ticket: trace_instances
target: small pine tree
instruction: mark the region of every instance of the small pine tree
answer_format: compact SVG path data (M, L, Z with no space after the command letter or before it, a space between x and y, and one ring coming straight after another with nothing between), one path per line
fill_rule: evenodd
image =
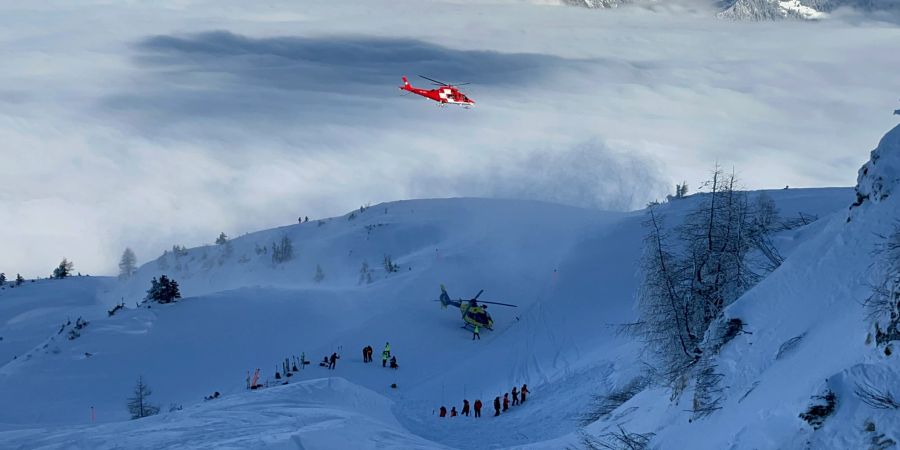
M151 280L151 287L147 292L146 300L155 301L162 304L170 303L182 297L181 296L178 284L175 280L171 280L165 275L161 275L158 281L155 277Z
M19 274L17 273L15 284L17 286L18 286L24 283L25 279Z
M367 284L372 283L372 278L371 271L367 262L363 261L360 271L360 277L358 283L359 284L366 282Z
M131 277L136 271L136 257L134 252L130 248L126 248L123 253L120 260L119 265L120 272L118 277L121 279L127 279Z
M71 275L72 271L74 267L74 263L64 258L60 263L58 267L53 270L52 278L59 279L63 279Z
M148 397L153 394L148 385L144 383L143 378L139 377L135 386L132 397L128 398L127 407L131 415L131 419L136 419L150 416L158 414L160 407L150 404Z
M313 279L317 283L322 281L325 277L325 275L320 265L318 263L316 267L316 272Z
M218 245L222 245L226 244L229 240L227 235L223 232L221 232L215 242Z
M272 243L272 261L276 264L288 261L293 258L293 252L292 241L286 236L284 236L280 243Z
M392 260L391 256L389 255L385 255L384 257L383 264L387 273L399 272L399 265L395 264Z
M5 285L7 280L6 277L5 273L0 273L0 286L1 286Z

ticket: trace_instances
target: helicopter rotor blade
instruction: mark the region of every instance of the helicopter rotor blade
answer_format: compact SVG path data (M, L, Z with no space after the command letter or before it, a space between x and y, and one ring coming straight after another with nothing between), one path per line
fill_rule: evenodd
M420 77L427 80L442 86L445 85L449 85L449 84L420 75L417 75Z
M477 295L472 299L477 300L484 291L483 289L479 291Z
M506 306L511 307L517 307L517 305L510 304L498 302L483 301L479 301L479 303L486 304L490 304Z

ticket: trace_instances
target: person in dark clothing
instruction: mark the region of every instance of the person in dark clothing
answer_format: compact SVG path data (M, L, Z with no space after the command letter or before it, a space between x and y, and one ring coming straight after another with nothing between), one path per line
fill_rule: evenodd
M461 411L461 415L469 416L470 412L470 406L469 401L464 399L464 401L463 406Z
M390 360L390 368L395 369L396 369L399 367L395 356L392 356Z
M335 369L336 361L338 357L335 351L330 357L329 362L329 364L328 368L331 369Z
M512 397L512 405L514 406L519 404L519 394L518 390L516 386L514 386L511 391Z
M476 399L473 406L474 406L474 417L479 418L477 417L481 417L481 415L482 403L480 399Z
M450 413L450 417L456 417L458 414L454 405L451 409Z
M508 393L504 393L503 400L502 405L503 403L503 409L502 407L503 412L506 412L508 410L509 406L509 395Z
M368 347L364 347L362 350L363 355L363 359L364 363L367 363L368 361Z
M500 415L500 410L501 408L500 397L498 396L494 398L493 404L495 411L495 417Z
M447 411L445 407L443 406L441 406L439 410L439 417L446 417Z
M523 384L520 392L521 394L521 402L524 403L526 399L527 394L531 392L527 389L527 385L525 384Z

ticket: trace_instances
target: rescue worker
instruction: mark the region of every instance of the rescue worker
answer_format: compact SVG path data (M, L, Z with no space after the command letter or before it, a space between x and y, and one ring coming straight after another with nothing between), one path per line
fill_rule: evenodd
M450 417L456 417L458 415L456 409L454 405L451 409L450 413Z
M333 352L329 359L329 364L328 368L331 369L335 369L336 361L338 358L336 352Z
M382 366L385 368L388 360L388 354L390 354L386 351L383 351L382 356Z
M476 340L476 339L480 340L480 333L479 335L480 329L480 327L477 323L474 327L473 336L472 340Z
M502 407L503 412L506 412L508 410L509 406L509 395L508 393L504 393L503 400L503 409Z
M397 369L398 367L397 361L395 356L392 356L390 360L390 365L389 367L393 369Z
M391 350L389 342L386 342L385 346L384 351L388 356L390 356L390 352Z
M520 391L521 395L521 403L524 403L526 399L526 395L531 392L527 389L527 384L523 384Z
M511 391L512 397L512 405L514 406L519 404L519 394L518 390L516 386L514 386Z
M445 407L443 406L441 406L439 412L439 416L442 417L446 417L447 411Z
M495 417L500 415L500 410L501 408L500 397L498 396L494 398L493 404L495 411Z
M463 407L462 408L461 415L464 415L468 417L470 413L470 405L468 400L464 399Z
M479 418L477 417L481 417L481 415L482 403L480 399L476 399L473 406L474 406L474 417Z

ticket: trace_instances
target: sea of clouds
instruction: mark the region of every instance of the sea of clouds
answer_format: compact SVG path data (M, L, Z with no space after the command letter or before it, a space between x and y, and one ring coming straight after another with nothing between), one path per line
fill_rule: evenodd
M847 13L822 22L735 23L713 19L714 10L700 2L589 10L522 1L356 0L339 2L166 0L19 2L0 3L0 258L0 272L44 277L63 256L75 260L77 271L99 274L112 273L124 246L132 246L143 263L175 244L208 244L222 231L232 235L293 222L301 215L315 218L339 214L366 203L421 197L480 196L545 200L593 208L629 210L666 196L680 180L697 187L716 163L737 173L745 188L853 185L855 172L883 132L894 124L900 85L900 29L893 21ZM418 85L428 85L417 74L452 82L473 82L462 89L478 103L474 109L444 108L397 90L402 74Z

